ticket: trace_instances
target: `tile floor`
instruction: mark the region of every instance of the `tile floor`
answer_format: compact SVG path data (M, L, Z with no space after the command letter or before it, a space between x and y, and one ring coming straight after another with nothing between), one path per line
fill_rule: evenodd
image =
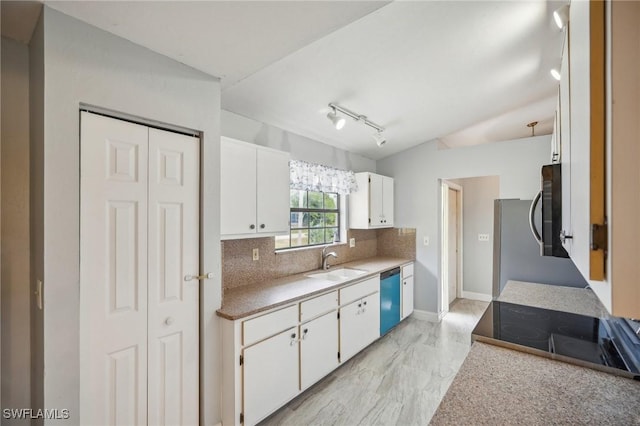
M488 305L484 302L460 299L453 303L450 311L440 323L434 323L409 317L388 334L367 348L261 423L261 425L346 425L427 425L469 351L471 331Z

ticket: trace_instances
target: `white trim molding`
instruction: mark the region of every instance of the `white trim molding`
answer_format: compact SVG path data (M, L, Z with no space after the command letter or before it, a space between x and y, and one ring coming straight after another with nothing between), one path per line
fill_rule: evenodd
M467 299L480 301L491 302L492 300L492 295L488 294L472 292L464 291L462 291L462 298Z

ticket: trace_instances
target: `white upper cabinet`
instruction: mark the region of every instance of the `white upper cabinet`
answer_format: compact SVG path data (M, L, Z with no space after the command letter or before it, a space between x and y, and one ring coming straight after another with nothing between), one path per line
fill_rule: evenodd
M358 185L358 191L349 195L349 227L353 229L364 229L393 227L394 217L394 182L393 178L371 173L366 172L362 173L356 173L356 178Z
M240 238L273 235L289 232L289 154L224 137L221 137L221 234L223 239Z

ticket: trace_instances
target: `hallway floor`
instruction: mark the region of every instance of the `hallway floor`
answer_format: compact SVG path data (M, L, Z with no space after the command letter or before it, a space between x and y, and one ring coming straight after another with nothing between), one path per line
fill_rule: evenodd
M461 299L454 302L450 311L440 323L434 323L409 317L388 334L370 346L261 423L261 425L375 425L426 425L430 420L469 351L471 331L488 305L484 302Z

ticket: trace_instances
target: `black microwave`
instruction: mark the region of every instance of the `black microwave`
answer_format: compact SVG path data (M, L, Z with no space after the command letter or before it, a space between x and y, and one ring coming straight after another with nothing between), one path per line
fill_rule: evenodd
M529 221L531 230L534 236L540 245L541 256L549 256L566 258L570 257L562 244L560 236L562 228L562 189L561 164L552 164L542 166L542 189L536 196L532 202L529 214ZM534 219L537 206L541 202L542 223L541 232L538 231Z

